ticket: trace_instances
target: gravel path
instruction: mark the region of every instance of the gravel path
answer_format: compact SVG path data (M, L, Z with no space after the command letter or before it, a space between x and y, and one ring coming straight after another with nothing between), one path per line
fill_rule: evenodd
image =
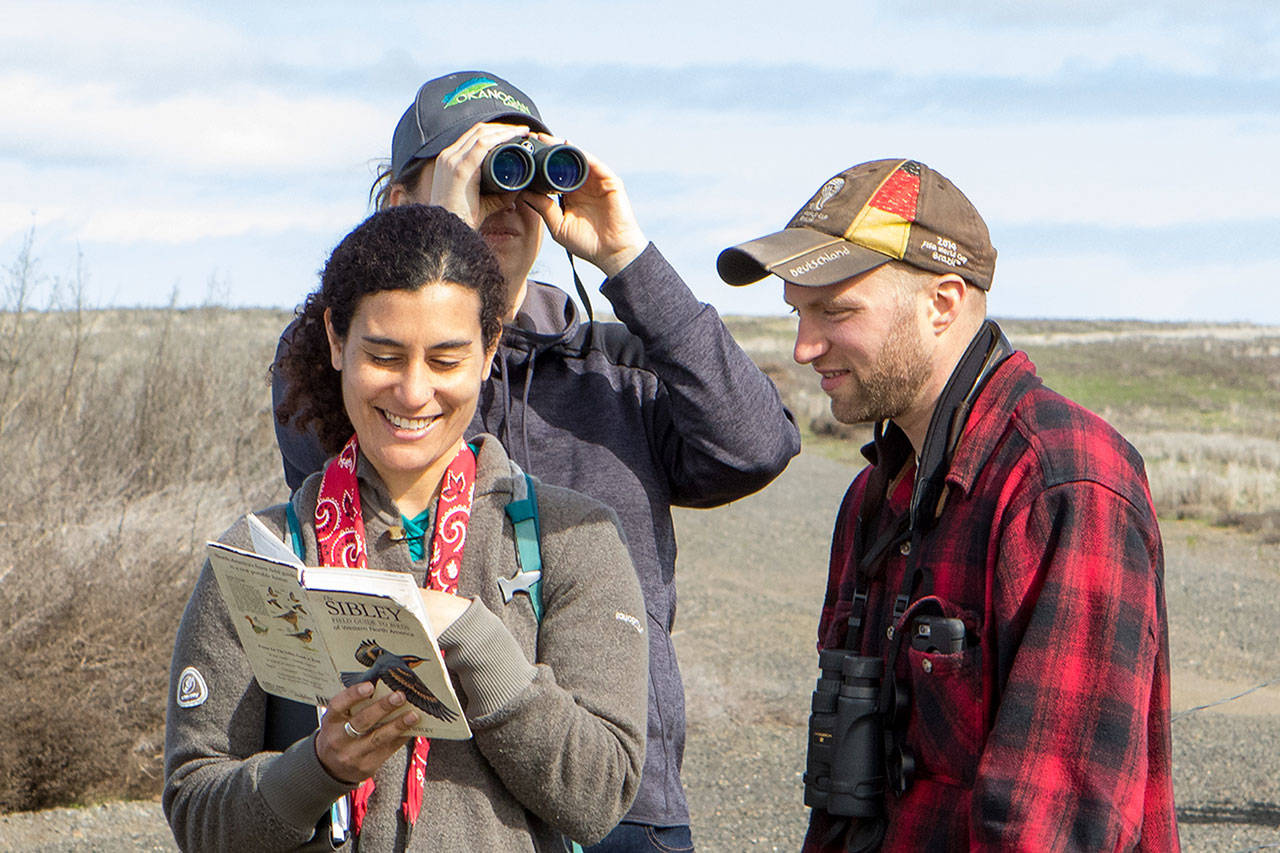
M683 511L678 517L681 605L677 641L684 672L691 729L684 773L694 815L695 839L705 851L797 851L806 821L801 795L808 702L816 676L815 627L823 591L831 520L856 466L810 454L802 455L766 492L714 512ZM1280 627L1275 602L1280 570L1280 546L1194 522L1167 522L1163 524L1175 713L1230 696L1280 676ZM1238 851L1280 848L1280 683L1229 703L1187 715L1173 722L1175 783L1183 848L1189 851Z
M814 627L823 589L831 519L856 466L807 452L767 491L719 510L678 512L680 608L675 637L685 677L690 728L685 774L693 814L695 839L701 851L797 851L806 819L800 795L808 701L816 674ZM1275 605L1280 545L1261 544L1257 539L1191 522L1164 523L1175 713L1230 696L1280 676L1280 626ZM1280 848L1280 682L1237 700L1177 718L1173 724L1176 792L1185 851L1251 851ZM139 802L0 816L0 851L174 851L157 803Z

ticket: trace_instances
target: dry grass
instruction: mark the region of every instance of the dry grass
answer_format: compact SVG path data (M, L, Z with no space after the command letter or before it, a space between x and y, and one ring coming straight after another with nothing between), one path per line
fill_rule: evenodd
M6 349L0 352L0 437L4 450L0 481L0 666L0 706L11 709L0 759L0 813L125 796L152 796L159 791L168 657L178 621L197 568L200 543L230 523L237 513L275 498L282 492L269 417L265 368L286 315L281 312L235 312L218 309L114 311L61 310L34 312L25 307L0 313Z
M1020 323L1008 323L1010 337L1030 352L1047 384L1096 411L1118 428L1144 454L1155 504L1162 517L1198 518L1217 523L1243 523L1255 530L1270 526L1254 523L1280 512L1280 345L1280 328L1234 325L1206 327L1133 323L1083 340L1056 330L1023 330Z
M73 284L40 282L25 257L9 269L0 303L0 571L0 706L10 709L0 756L0 813L159 793L164 707L171 640L200 561L200 546L245 510L284 497L273 438L265 373L277 336L289 317L283 312L222 309L86 311ZM1015 344L1022 335L1047 382L1110 418L1145 452L1160 512L1234 521L1266 532L1280 508L1280 331L1231 328L1217 333L1169 325L1035 322L1007 323ZM812 374L789 359L793 322L785 318L731 319L737 338L774 379L804 428L809 446L851 458L868 431L834 424Z
M1145 458L1154 501L1162 517L1193 518L1239 526L1280 539L1280 328L1234 325L1161 324L1126 321L1005 320L1002 324L1015 346L1029 352L1046 384L1105 417L1137 447ZM788 318L745 318L731 322L737 337L774 380L804 429L807 449L851 459L871 432L866 426L850 427L834 422L811 369L795 365L789 357L794 321Z

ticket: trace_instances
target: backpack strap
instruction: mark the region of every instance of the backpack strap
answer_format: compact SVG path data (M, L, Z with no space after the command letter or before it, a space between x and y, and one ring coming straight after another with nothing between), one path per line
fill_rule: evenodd
M505 602L509 602L516 592L523 592L528 595L536 620L542 621L540 527L538 515L536 489L532 477L522 471L512 461L513 487L513 500L504 508L514 527L519 571L510 579L500 579L499 584ZM565 838L566 849L576 853L582 853L583 849L578 842Z
M286 503L286 512L288 527L290 535L290 543L295 553L299 560L305 560L305 550L303 544L301 532L301 526L291 498Z
M500 578L498 582L504 602L510 602L516 593L523 592L528 595L536 619L540 622L542 618L540 528L538 515L536 490L532 478L521 470L512 461L513 489L513 499L507 504L505 511L513 526L516 538L517 559L519 568L516 574L510 578Z

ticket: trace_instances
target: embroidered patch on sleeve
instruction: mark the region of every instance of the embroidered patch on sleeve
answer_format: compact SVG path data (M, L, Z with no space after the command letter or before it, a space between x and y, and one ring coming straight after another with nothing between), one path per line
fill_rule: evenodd
M615 611L615 619L630 625L635 629L637 633L643 634L644 630L641 621L634 616L620 611Z
M196 707L204 703L208 697L208 688L200 672L194 667L188 666L181 672L178 682L176 701L180 708L189 708Z

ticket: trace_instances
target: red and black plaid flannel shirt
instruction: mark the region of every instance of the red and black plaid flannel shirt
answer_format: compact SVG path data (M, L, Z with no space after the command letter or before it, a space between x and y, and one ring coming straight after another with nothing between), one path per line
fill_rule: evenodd
M918 764L913 784L903 796L887 795L886 851L1019 850L1023 851L1104 850L1178 851L1171 778L1169 667L1162 547L1140 455L1104 421L1042 385L1025 353L1017 352L998 368L976 400L947 476L948 494L941 517L918 545L918 563L932 570L933 594L945 615L962 618L979 643L956 654L932 654L901 645L896 668L899 680L910 683L911 707L905 738ZM848 554L870 467L851 484L837 519L828 586L819 629L819 649L844 644L854 582ZM884 655L892 600L900 590L906 559L895 549L871 587L861 653ZM907 509L913 480L908 469L886 501L880 529ZM843 846L818 843L831 818L814 810L805 853L833 853ZM898 638L922 602L916 601L897 623ZM893 455L909 466L910 446Z

